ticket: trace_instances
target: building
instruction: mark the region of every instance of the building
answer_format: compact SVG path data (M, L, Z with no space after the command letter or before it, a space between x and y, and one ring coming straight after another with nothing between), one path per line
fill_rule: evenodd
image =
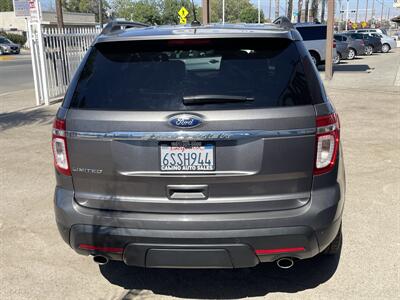
M13 11L9 12L0 12L0 31L7 31L26 32L27 28L27 24L25 18L16 17ZM64 23L65 27L85 27L96 26L95 15L91 13L84 13L64 12L63 15ZM46 27L53 27L57 26L57 18L55 12L43 11L42 14L42 24Z

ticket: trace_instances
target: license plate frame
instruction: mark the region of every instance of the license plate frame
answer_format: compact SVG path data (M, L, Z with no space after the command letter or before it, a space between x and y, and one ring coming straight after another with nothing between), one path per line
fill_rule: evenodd
M170 142L159 142L159 164L161 172L167 172L190 173L201 173L212 172L216 170L216 148L215 143L204 141L174 141ZM202 158L204 161L203 167L199 164L186 164L180 165L162 164L166 153L175 153L175 154L187 152L190 156L193 152L199 154L201 151L202 157L198 156L196 161L199 162ZM210 160L211 164L205 164L206 160ZM198 147L202 149L197 149L193 150L193 147ZM192 156L188 159L195 160ZM170 158L166 158L169 162ZM177 156L176 158L178 161L179 159Z

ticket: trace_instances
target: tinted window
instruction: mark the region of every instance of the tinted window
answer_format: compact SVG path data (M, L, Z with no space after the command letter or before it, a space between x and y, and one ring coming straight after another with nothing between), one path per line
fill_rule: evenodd
M302 37L304 41L313 40L325 40L326 38L326 34L327 30L326 25L323 25L319 26L299 26L295 28L298 30Z
M295 43L285 39L216 39L202 40L149 41L143 42L115 42L98 44L92 49L81 75L71 103L71 107L86 109L129 110L169 110L236 109L303 105L310 104L311 100L300 57ZM183 97L205 95L227 95L244 97L252 101L198 104L184 104Z
M343 41L343 37L339 35L334 35L334 39L337 41Z
M8 39L3 38L0 37L0 43L7 44L11 43L7 40Z

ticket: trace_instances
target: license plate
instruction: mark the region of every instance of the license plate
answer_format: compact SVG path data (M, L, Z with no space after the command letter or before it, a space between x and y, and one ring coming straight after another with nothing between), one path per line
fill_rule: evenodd
M172 142L167 144L164 143L160 145L160 153L161 171L211 171L215 170L214 153L215 146L213 144L205 142Z

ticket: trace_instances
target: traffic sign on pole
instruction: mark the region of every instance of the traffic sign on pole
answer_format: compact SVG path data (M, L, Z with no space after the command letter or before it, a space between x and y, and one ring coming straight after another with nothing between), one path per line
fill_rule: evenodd
M14 13L16 17L22 17L27 18L25 17L30 17L30 8L28 0L13 0Z
M187 19L186 18L189 13L185 7L182 7L178 12L178 13L180 20L180 24L185 24L187 23Z

